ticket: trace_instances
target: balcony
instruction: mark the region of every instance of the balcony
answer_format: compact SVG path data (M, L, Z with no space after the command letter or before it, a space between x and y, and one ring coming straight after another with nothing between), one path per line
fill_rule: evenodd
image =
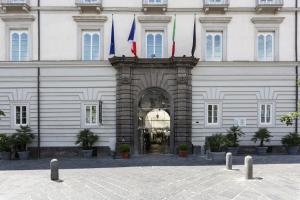
M102 9L102 0L76 0L76 2L75 2L77 7L79 8L80 12L84 13L95 12L100 13Z
M259 13L276 13L282 8L284 4L283 0L256 0L256 11Z
M143 0L143 11L146 12L163 12L167 11L168 1L169 0Z
M29 12L30 10L30 0L0 0L0 7L3 12L18 12L22 11L25 12Z
M205 13L211 13L209 12L216 13L224 13L228 10L229 4L229 0L203 0L203 8Z

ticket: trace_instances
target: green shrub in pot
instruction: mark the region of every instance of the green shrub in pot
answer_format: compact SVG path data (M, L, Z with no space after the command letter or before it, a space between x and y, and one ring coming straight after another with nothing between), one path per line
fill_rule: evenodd
M289 133L289 134L283 137L281 141L284 146L286 146L288 154L293 155L294 155L298 154L300 142L300 137L298 133Z
M93 150L93 146L98 140L98 136L93 133L90 129L82 129L77 136L77 139L75 143L76 144L81 146L82 150L83 157L87 158L91 158L92 156Z
M269 142L271 137L272 137L269 130L266 128L259 128L257 132L255 132L255 134L251 140L256 143L258 141L259 141L259 145L260 146L256 147L256 151L258 155L265 155L267 151L268 147L265 147L264 144L265 142Z
M27 160L29 157L28 145L31 144L33 139L34 139L34 135L32 132L30 127L28 126L20 126L20 129L16 129L17 133L13 134L12 137L12 141L13 145L17 152L21 160Z

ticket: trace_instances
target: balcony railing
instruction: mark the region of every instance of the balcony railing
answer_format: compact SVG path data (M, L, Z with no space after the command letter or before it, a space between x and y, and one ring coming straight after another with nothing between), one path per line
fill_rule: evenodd
M165 12L167 10L168 0L143 0L143 10L146 12L152 12L150 11L157 12L161 12L161 11Z
M212 12L226 12L228 8L230 3L229 0L203 0L203 6L205 13Z
M16 10L20 9L27 12L30 10L30 0L0 0L0 5L3 11Z
M75 2L77 6L77 8L78 6L81 12L86 12L95 11L100 12L102 7L102 0L76 0Z
M256 0L256 8L257 12L275 12L275 13L280 10L283 6L284 2L284 0Z

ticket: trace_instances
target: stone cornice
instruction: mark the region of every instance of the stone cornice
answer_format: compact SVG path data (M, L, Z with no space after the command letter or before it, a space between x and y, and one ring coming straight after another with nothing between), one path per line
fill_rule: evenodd
M150 15L145 15L143 16L138 16L138 19L140 23L169 23L171 21L172 17L170 16L153 15L149 16Z
M251 20L253 24L281 24L285 18L283 17L253 17Z
M35 17L33 15L27 14L2 14L1 16L0 14L0 18L5 22L31 22L35 20Z
M106 22L108 18L107 16L99 15L81 15L77 16L73 16L74 21L79 22L95 22L102 23Z
M132 67L137 67L135 66L142 67L154 67L169 66L169 67L182 65L186 66L187 65L191 67L192 67L196 66L199 60L198 58L188 57L179 57L171 58L151 59L144 58L126 57L114 57L109 59L110 63L114 66L117 67L124 65Z
M200 17L199 20L201 23L216 23L221 24L219 23L227 24L231 21L232 17Z

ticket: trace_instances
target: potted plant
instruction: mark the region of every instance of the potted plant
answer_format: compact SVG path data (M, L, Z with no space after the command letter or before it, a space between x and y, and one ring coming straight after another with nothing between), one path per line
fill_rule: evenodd
M267 128L259 128L259 129L255 134L252 139L252 141L256 143L258 140L260 143L260 144L257 148L256 146L256 151L258 155L265 155L267 151L268 147L265 147L264 144L265 142L269 142L271 137L270 133Z
M34 138L34 135L33 135L31 130L29 126L20 126L20 129L16 129L17 133L13 134L12 137L12 141L13 145L17 152L20 160L27 160L29 157L28 144L32 144L31 143Z
M300 142L300 137L298 133L290 133L290 134L283 137L281 141L283 145L285 145L287 149L288 154L293 155L294 155L298 154Z
M4 134L0 134L0 152L2 160L10 160L11 158L11 138Z
M223 150L225 146L225 136L221 134L215 134L215 135L208 137L207 137L206 141L205 148L210 151L211 156L213 160L220 161L226 160L225 159L225 153Z
M82 149L82 153L84 158L91 158L93 153L93 146L98 140L98 136L93 133L93 132L88 129L82 129L77 136L77 139L76 144L78 144L80 145Z
M236 155L238 153L239 147L239 142L238 138L244 135L244 133L239 126L232 126L228 131L227 129L226 141L227 151L233 153L231 154Z
M119 147L119 151L123 159L128 159L129 158L130 146L127 144L121 144Z
M186 144L183 144L179 145L179 156L182 157L187 157L188 155L188 145Z

